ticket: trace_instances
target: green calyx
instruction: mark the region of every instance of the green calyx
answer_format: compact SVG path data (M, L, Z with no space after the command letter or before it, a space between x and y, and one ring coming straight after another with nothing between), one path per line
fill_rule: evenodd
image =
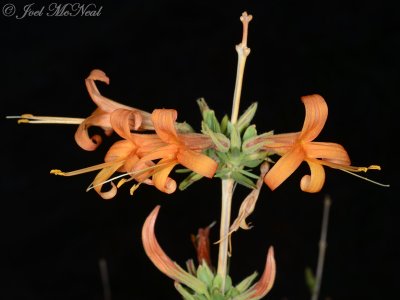
M267 159L268 153L262 149L265 137L272 134L272 132L268 132L257 136L256 125L252 125L251 122L257 110L257 103L251 104L247 110L241 115L236 123L232 124L226 114L220 123L215 114L214 110L210 109L205 100L201 98L197 100L202 116L201 132L212 140L214 147L205 151L205 154L217 161L219 166L214 176L223 179L227 179L232 178L238 183L252 189L256 187L255 182L260 177L253 173L253 169L260 165L263 161ZM189 176L180 183L179 189L184 190L193 183L202 178L202 176L192 172Z
M234 287L231 279L228 275L225 282L225 288L222 292L222 287L223 281L220 275L214 274L204 261L197 269L195 274L197 278L204 283L207 287L207 292L203 293L199 293L188 288L184 286L177 282L175 282L175 287L185 300L230 300L243 299L239 296L245 293L251 286L253 282L257 275L256 272L246 278Z

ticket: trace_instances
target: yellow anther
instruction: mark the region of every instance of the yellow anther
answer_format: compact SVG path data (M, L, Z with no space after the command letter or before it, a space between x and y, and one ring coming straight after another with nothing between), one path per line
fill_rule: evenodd
M381 167L378 165L372 165L368 167L368 169L373 170L381 170Z
M19 117L29 119L35 117L31 114L23 114Z
M137 183L139 184L135 184L131 187L130 191L130 195L134 195L132 194L138 189L141 184L142 183Z
M50 172L50 174L59 175L61 176L65 176L65 173L62 171L58 169L52 169Z
M27 119L20 119L16 122L19 124L24 123L29 123L31 122Z
M125 178L124 178L120 180L117 185L117 188L119 188L125 183L128 181L130 181Z

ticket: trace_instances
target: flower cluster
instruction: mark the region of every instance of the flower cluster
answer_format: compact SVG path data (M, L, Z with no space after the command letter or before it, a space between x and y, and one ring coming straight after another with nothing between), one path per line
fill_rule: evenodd
M340 144L314 141L322 130L327 119L328 109L325 100L319 95L312 95L301 97L305 107L306 115L302 130L294 133L274 134L269 132L258 135L254 125L249 125L257 108L256 104L251 105L243 114L236 124L232 124L225 115L221 122L216 119L214 111L210 109L203 99L198 100L203 117L202 133L195 133L188 123L177 123L177 111L173 109L156 109L151 113L121 104L102 95L97 88L95 80L109 84L109 79L103 71L93 70L85 81L89 95L98 108L86 119L74 119L79 125L75 135L75 140L80 147L89 151L95 150L103 140L99 134L89 135L90 126L102 127L106 136L116 133L121 139L113 144L105 155L104 163L70 172L55 170L50 171L56 175L71 176L93 171L100 170L90 186L104 199L112 199L116 194L119 186L134 179L137 183L131 188L131 195L141 183L152 185L164 193L173 193L177 187L176 181L168 176L175 166L179 164L193 172L181 185L181 190L202 177L233 178L239 183L254 189L253 179L258 179L259 175L254 174L252 170L264 161L272 162L269 157L276 154L281 157L264 177L264 182L273 190L283 183L299 166L303 160L307 162L312 174L303 176L300 187L304 192L320 192L325 180L324 166L351 172L358 172L381 168L375 165L367 167L351 167L349 157L345 149ZM22 115L19 123L30 122L54 122L55 117L37 117L29 115ZM110 181L111 187L105 191L103 186ZM116 179L120 179L117 185L112 181ZM113 176L117 172L121 172L119 176Z
M201 152L214 146L211 139L204 135L191 132L191 128L186 124L176 123L177 113L174 109L155 109L151 114L135 108L125 106L103 96L96 87L95 79L109 84L109 78L101 70L93 70L86 80L86 84L89 94L98 107L94 112L79 125L75 135L76 142L85 150L95 150L101 142L101 135L89 136L89 127L94 126L101 127L107 136L114 132L123 138L112 145L105 156L105 163L72 172L63 172L59 170L52 170L51 173L58 175L70 176L101 169L90 186L103 198L108 199L113 198L117 192L117 188L127 181L134 180L139 183L133 186L132 192L142 183L153 185L162 192L171 193L176 190L177 184L169 175L172 169L179 164L201 175L210 178L214 176L218 163ZM122 172L125 177L121 179L117 185L111 181L111 189L102 192L103 185L108 182L115 172ZM155 133L139 133L146 130L153 130Z
M151 113L119 103L102 95L96 84L96 80L108 84L110 80L102 70L93 70L85 81L88 92L97 108L87 119L25 115L19 116L19 123L62 123L79 125L74 137L77 143L83 150L94 151L102 141L102 134L92 134L91 126L101 128L106 136L116 133L120 139L109 148L101 164L69 172L51 170L54 175L71 176L93 171L99 171L88 189L94 189L103 199L112 199L122 185L131 181L135 182L130 190L131 195L142 184L150 185L167 194L174 193L178 186L170 174L177 165L183 166L191 174L179 184L179 189L183 190L201 178L221 178L223 187L220 232L220 248L217 273L213 273L209 251L208 228L200 230L198 238L194 239L198 254L199 266L195 268L193 262L189 263L187 272L168 257L158 243L154 231L155 223L160 207L156 207L146 220L142 232L142 239L145 252L157 268L175 281L175 286L185 300L216 299L249 300L261 299L269 292L274 282L276 270L273 248L269 249L263 274L258 282L252 285L257 273L251 275L234 287L227 271L228 241L232 233L240 228L249 229L246 219L254 210L261 188L264 183L273 191L279 186L305 161L311 171L301 179L300 186L302 191L313 193L321 191L325 180L325 166L351 173L375 169L380 170L380 166L358 167L351 166L349 155L343 147L336 143L315 141L326 123L329 110L325 101L320 95L308 95L301 98L305 108L305 119L300 132L276 134L272 131L258 134L255 124L251 124L257 109L257 102L253 104L239 116L239 103L245 63L251 49L247 47L248 24L253 17L244 12L240 18L243 24L243 39L236 47L238 55L238 66L231 119L225 115L220 122L203 98L197 101L202 115L201 133L196 133L189 124L177 122L178 115L175 109L156 109ZM230 208L235 182L252 189L241 205L237 218L230 224ZM281 156L275 163L272 158L276 155Z

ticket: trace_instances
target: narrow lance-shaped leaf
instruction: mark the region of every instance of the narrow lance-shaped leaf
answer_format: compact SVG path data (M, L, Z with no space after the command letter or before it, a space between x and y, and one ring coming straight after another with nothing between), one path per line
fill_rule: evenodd
M251 122L256 112L258 105L256 101L255 103L251 104L247 109L240 117L237 123L237 125L240 133L241 132L242 132Z

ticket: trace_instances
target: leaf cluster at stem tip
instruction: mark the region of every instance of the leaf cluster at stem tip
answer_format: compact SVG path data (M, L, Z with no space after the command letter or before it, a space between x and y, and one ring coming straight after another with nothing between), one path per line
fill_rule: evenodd
M215 147L206 151L207 155L217 161L219 165L215 177L223 179L233 179L238 183L252 189L256 188L255 181L260 177L251 171L267 159L268 153L265 151L260 151L263 145L262 140L260 137L266 135L271 135L273 131L257 136L256 125L250 124L257 110L257 102L251 104L239 118L235 124L230 123L227 114L219 122L216 116L214 110L210 109L205 100L201 98L197 100L202 116L201 132L212 140ZM193 172L188 177L181 182L179 188L183 190L203 177Z

